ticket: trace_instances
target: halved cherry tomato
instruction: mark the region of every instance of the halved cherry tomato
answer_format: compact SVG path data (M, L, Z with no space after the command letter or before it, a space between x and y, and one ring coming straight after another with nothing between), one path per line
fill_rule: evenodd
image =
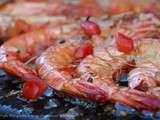
M35 83L31 82L26 82L24 85L22 94L24 94L22 95L28 99L37 99L38 97L39 92L39 88Z
M123 53L128 54L134 50L134 44L132 39L128 37L121 33L118 33L117 40L116 38L117 49L121 52L125 52Z
M92 21L86 20L88 21L85 21L81 23L81 27L84 32L87 36L91 38L93 35L97 35L101 34L101 32L100 28L98 24Z
M45 91L47 89L47 85L44 81L40 81L32 80L34 81L27 82L24 84L23 91L22 93L24 97L26 97L28 99L36 99L42 95Z
M74 57L77 58L84 58L89 55L93 54L94 51L93 46L90 42L88 42L83 44L75 50Z

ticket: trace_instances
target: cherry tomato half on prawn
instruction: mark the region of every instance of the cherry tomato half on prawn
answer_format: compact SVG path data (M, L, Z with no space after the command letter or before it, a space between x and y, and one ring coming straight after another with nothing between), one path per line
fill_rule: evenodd
M92 43L88 42L85 43L81 45L79 45L81 46L77 48L74 53L74 57L77 58L84 58L89 55L92 55L94 51L94 49Z
M90 38L94 35L100 35L101 34L101 30L99 26L96 22L90 21L88 17L87 20L81 23L81 27L85 34Z
M122 52L126 54L127 54L131 53L134 49L134 44L132 39L128 37L121 33L118 33L116 40L117 49L121 52Z
M47 87L47 84L43 81L35 81L37 80L33 81L35 80L24 83L23 89L22 93L25 98L33 100L36 99L42 95L44 95L42 94L46 91Z

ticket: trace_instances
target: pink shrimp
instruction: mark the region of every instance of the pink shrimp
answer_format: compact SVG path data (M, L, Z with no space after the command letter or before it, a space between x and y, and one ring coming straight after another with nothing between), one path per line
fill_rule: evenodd
M117 87L113 82L111 78L112 76L114 65L108 63L110 62L112 58L106 55L107 56L99 55L101 56L96 55L102 52L94 53L93 54L95 55L90 55L90 54L81 60L79 65L73 62L75 62L77 58L73 57L76 50L81 44L83 45L84 43L78 44L74 42L70 42L72 43L68 43L58 46L52 46L45 51L36 61L37 70L38 74L41 78L42 79L46 81L48 85L52 87L54 89L65 92L68 94L81 97L95 101L99 103L106 103L107 101L111 101L120 103L128 106L131 107L142 110L159 110L160 108L160 99L159 99L155 96L144 92L123 87ZM66 68L72 68L72 71L71 71ZM60 70L63 69L62 71Z

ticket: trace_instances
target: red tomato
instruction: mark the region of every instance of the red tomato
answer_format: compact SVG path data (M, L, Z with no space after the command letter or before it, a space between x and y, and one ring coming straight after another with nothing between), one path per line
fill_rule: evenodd
M101 32L100 28L97 23L96 23L92 21L87 20L87 21L81 23L81 27L84 32L87 36L91 38L93 35L97 35L101 34Z
M39 80L32 80L34 81L27 82L24 84L23 91L22 93L24 97L26 97L28 99L36 99L42 95L43 95L43 94L47 88L47 84L43 81Z
M93 45L90 43L87 43L83 44L75 50L74 57L77 58L84 58L89 55L93 54L94 50L93 49Z
M38 97L39 91L39 87L33 82L26 82L24 85L22 94L24 94L22 95L28 99L37 99Z
M128 54L134 50L134 44L132 39L126 36L121 33L120 34L119 32L116 40L117 48L120 52L125 52L123 53Z

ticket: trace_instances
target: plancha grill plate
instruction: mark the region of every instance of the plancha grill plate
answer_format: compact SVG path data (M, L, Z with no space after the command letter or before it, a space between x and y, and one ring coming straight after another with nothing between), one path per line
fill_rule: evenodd
M144 113L137 112L137 111L118 104L111 104L107 105L99 106L95 103L88 101L83 100L79 98L73 98L68 96L63 93L58 92L50 88L47 91L44 96L40 97L38 100L34 101L29 101L22 97L21 95L21 91L23 83L22 81L15 77L11 76L4 72L5 71L0 70L0 119L27 120L81 120L133 120L159 120L160 116L156 115L153 117L152 113L148 112Z

